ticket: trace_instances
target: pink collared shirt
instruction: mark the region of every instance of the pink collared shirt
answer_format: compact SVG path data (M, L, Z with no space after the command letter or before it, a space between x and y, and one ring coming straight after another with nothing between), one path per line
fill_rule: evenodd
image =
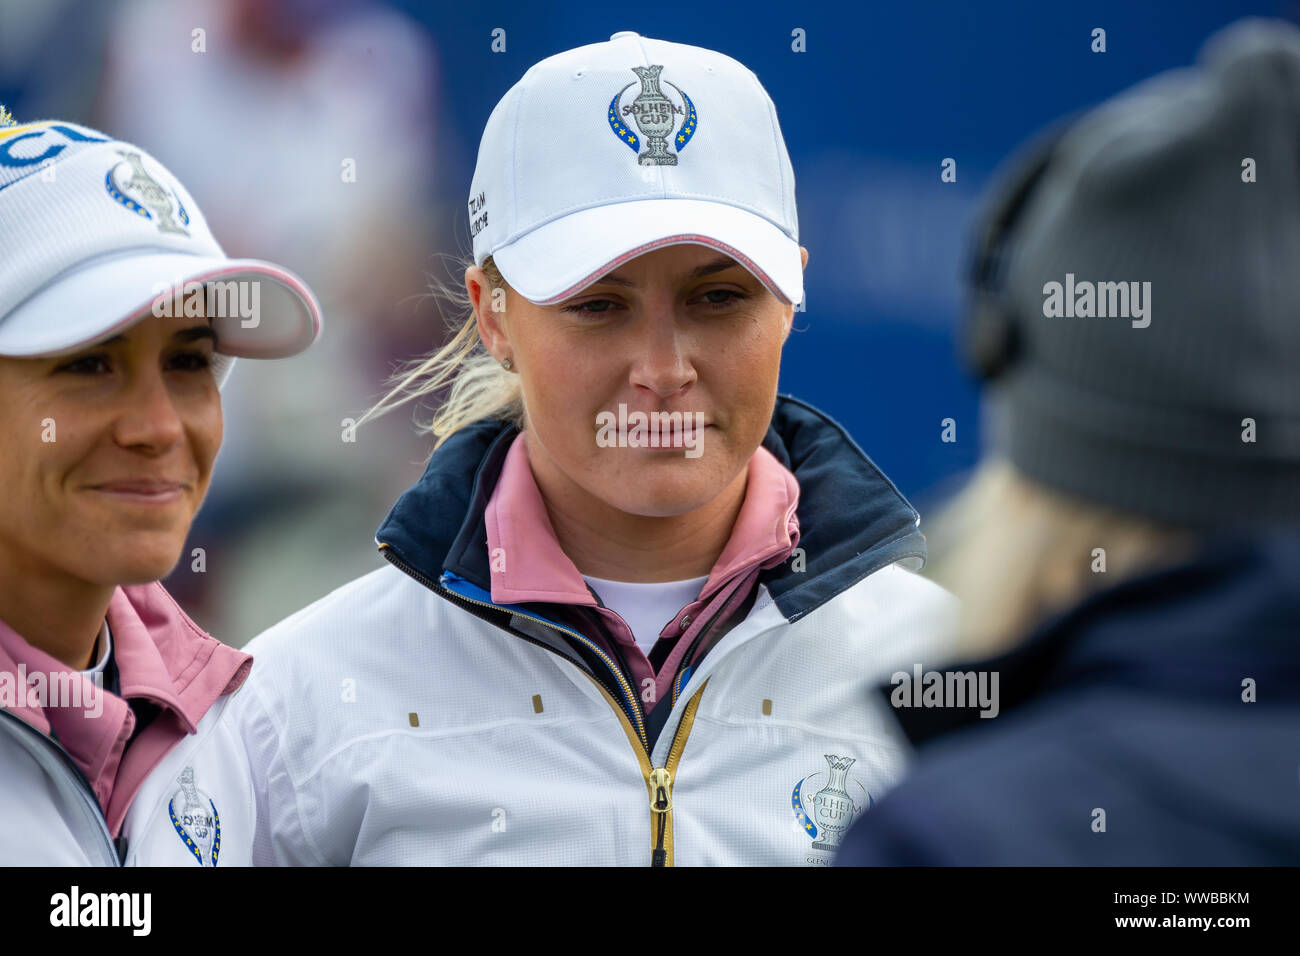
M785 561L797 546L800 532L796 514L799 492L798 479L761 445L749 459L746 495L727 542L712 568L699 597L676 612L661 631L661 638L681 632L681 637L656 674L646 654L640 650L629 627L615 611L598 606L576 566L559 545L529 463L525 435L521 432L511 445L485 512L489 553L509 556L505 562L490 561L492 601L499 604L538 602L587 605L597 609L622 650L632 672L629 676L639 692L653 685L654 694L641 694L647 711L669 694L676 670L699 628L721 608L739 603L753 586L761 570ZM608 653L613 652L599 634L587 634Z
M0 672L33 674L60 675L59 682L81 681L80 707L50 697L33 701L27 693L24 705L6 708L43 734L54 736L85 774L104 812L111 832L116 838L130 805L144 780L174 745L195 730L200 719L220 697L240 687L252 665L251 656L217 641L189 619L158 581L148 584L115 589L107 613L121 695L102 690L102 701L91 702L98 691L92 681L31 644L0 620ZM128 747L137 720L126 700L143 697L163 709ZM46 688L56 686L47 675Z

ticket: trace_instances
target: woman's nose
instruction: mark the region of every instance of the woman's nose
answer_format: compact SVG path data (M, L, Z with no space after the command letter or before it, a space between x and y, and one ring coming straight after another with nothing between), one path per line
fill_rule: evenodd
M115 438L122 447L146 449L154 453L164 453L184 438L185 432L183 423L161 371L155 368L148 371L142 371L121 397L123 406L116 422Z
M693 349L690 336L671 315L646 315L646 330L633 346L636 351L633 366L632 380L633 384L653 390L659 398L666 398L689 387L699 377L692 358Z

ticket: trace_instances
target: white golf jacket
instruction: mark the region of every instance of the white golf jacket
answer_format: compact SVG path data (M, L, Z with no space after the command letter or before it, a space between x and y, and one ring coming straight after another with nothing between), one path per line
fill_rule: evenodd
M623 667L591 635L601 618L540 601L503 606L493 602L483 512L517 429L502 421L484 421L458 432L433 456L422 480L400 498L376 536L390 565L349 583L262 634L245 649L255 655L252 675L227 712L248 746L257 819L253 858L257 864L390 865L827 865L848 825L901 777L910 751L893 713L871 689L913 662L944 656L956 622L956 599L900 565L924 559L917 514L836 422L797 399L781 395L763 446L799 479L800 550L789 561L764 570L739 609L714 616L650 717Z
M248 656L209 637L183 613L159 583L116 589L107 613L113 641L113 663L120 694L96 688L89 680L33 647L0 621L0 866L117 866L122 865L225 866L250 864L255 805L242 740L222 715L249 672Z

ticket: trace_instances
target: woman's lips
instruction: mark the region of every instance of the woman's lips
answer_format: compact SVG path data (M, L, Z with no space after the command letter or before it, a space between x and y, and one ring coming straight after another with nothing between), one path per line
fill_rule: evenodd
M91 487L92 490L106 494L120 501L144 504L168 504L180 499L184 493L186 486L180 483L151 480L129 480L111 482Z
M656 447L665 448L684 447L694 444L698 439L702 439L704 433L715 426L708 424L697 430L693 423L680 429L665 428L656 433L649 428L638 431L634 429L618 432L619 445L630 446L629 435L637 435L640 447ZM658 446L651 444L655 436L658 440Z

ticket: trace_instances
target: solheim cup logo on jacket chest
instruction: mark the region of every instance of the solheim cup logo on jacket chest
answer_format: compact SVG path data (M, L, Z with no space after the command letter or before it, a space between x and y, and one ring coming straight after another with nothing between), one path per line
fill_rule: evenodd
M697 114L694 104L684 91L667 80L661 81L678 95L679 102L674 102L660 87L663 65L630 68L640 81L641 91L627 103L622 102L625 94L636 85L635 81L622 88L611 100L607 117L611 131L635 153L640 166L678 165L678 155L690 141L697 127ZM641 138L632 130L633 125L645 138L645 150L641 152ZM670 139L674 152L667 150Z
M854 818L873 803L871 795L857 779L849 777L849 771L857 758L823 754L829 770L808 775L795 784L792 795L792 806L796 821L808 837L812 839L812 848L826 854L822 857L806 856L806 862L818 865L829 864Z
M214 802L208 794L197 788L193 768L186 766L177 780L181 787L174 792L168 806L171 821L179 837L200 865L215 867L219 857L221 834L220 818Z

